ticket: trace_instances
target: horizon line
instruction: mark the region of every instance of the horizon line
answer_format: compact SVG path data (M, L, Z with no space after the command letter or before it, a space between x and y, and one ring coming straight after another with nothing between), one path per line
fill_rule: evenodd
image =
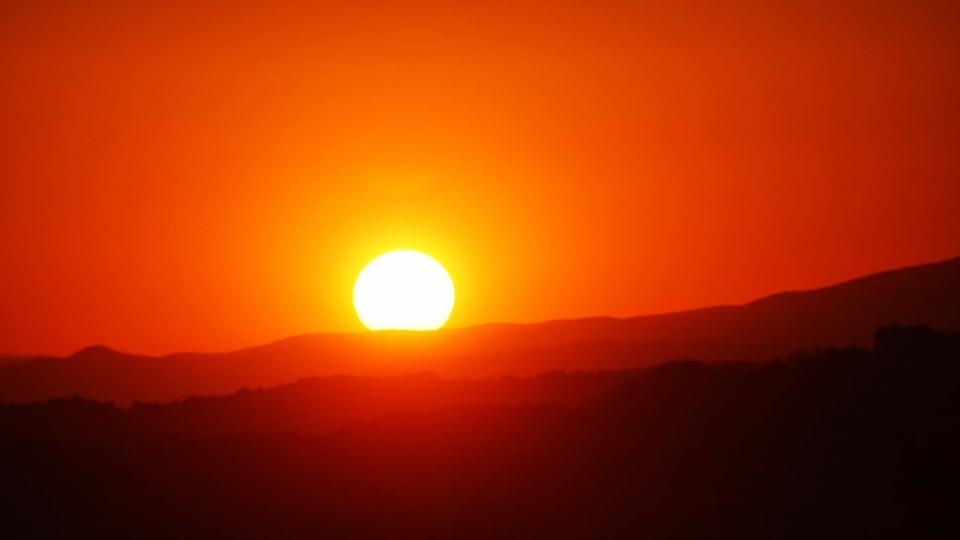
M716 309L743 307L769 299L785 295L825 290L891 273L960 261L960 254L946 259L942 259L885 269L845 279L821 286L804 289L790 289L769 293L741 303L718 304L668 311L624 316L602 315L588 315L576 317L561 317L527 322L495 321L462 326L448 326L435 330L394 330L320 331L295 334L258 344L223 350L182 350L156 354L143 354L121 350L102 343L94 343L80 348L71 353L64 355L41 353L16 353L4 352L0 353L0 363L41 358L71 358L84 351L97 348L106 349L115 353L148 358L165 358L181 355L205 355L232 354L269 346L300 338L319 336L346 336L435 334L495 327L520 326L532 326L600 320L623 321Z

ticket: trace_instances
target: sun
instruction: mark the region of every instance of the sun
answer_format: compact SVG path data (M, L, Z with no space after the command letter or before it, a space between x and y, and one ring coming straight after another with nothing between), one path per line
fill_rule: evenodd
M448 320L453 308L455 295L453 281L444 267L433 258L421 252L410 250L390 251L376 258L366 265L357 278L353 293L354 307L361 322L370 330L435 330L441 328Z

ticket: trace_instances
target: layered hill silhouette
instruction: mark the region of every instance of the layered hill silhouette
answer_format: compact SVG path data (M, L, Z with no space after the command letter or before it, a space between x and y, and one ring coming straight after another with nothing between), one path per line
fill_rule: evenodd
M636 368L685 357L709 361L730 359L758 361L788 354L796 350L869 345L876 327L892 323L923 324L948 331L960 330L960 257L942 262L883 272L821 289L776 294L740 306L724 306L623 319L599 318L554 321L536 324L497 324L427 333L401 332L305 335L234 352L210 354L184 353L155 357L127 354L101 346L88 347L67 358L43 357L0 363L0 401L22 402L77 396L126 404L136 401L167 401L193 395L226 394L245 387L275 386L302 378L340 374L378 376L428 371L447 376L528 376L552 370L612 370Z
M877 330L875 349L829 349L761 363L679 361L628 372L550 374L529 378L451 379L428 375L310 379L276 388L127 408L80 399L0 406L0 517L10 538L465 538L646 538L650 539L841 538L846 539L957 538L953 492L960 481L960 334L947 335L925 327L888 326Z

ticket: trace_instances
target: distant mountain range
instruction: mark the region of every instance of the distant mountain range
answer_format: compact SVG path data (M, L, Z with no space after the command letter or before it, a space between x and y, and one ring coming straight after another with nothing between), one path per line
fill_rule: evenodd
M125 404L135 401L167 401L191 396L229 393L244 387L274 386L309 377L339 374L362 375L389 375L427 371L450 376L526 376L553 370L584 371L635 368L682 358L759 361L789 354L797 350L830 347L869 346L876 327L889 324L923 324L946 331L960 331L960 257L946 261L879 273L820 289L780 293L738 306L721 306L680 312L622 319L598 318L553 321L535 324L496 324L426 333L403 332L316 334L293 337L258 347L220 354L181 353L158 357L128 354L100 346L88 347L67 358L39 357L0 363L0 401L33 401L74 395Z

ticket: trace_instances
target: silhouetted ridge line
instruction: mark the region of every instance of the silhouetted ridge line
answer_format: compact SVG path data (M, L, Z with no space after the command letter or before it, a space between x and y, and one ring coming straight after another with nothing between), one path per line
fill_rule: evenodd
M219 354L182 353L161 357L135 356L98 347L74 355L69 363L43 358L0 364L0 401L31 401L76 395L128 404L134 401L167 401L195 394L227 394L242 387L271 386L291 382L303 377L340 374L383 375L430 371L446 376L530 375L551 370L613 370L637 368L680 358L695 358L706 361L738 360L761 361L800 349L870 346L875 328L893 323L930 326L946 331L960 331L960 258L942 262L880 273L825 288L770 296L741 306L724 306L626 319L596 318L529 324L501 324L423 333L317 334L288 338L263 346Z

